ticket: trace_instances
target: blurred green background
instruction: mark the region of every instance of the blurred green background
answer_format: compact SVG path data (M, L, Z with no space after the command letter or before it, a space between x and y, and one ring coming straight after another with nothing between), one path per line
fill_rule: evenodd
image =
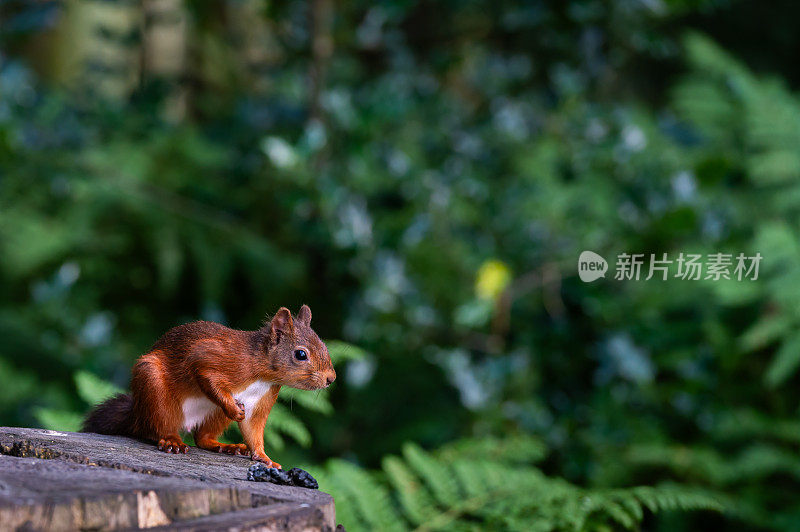
M800 131L798 3L727 0L411 1L116 0L4 1L0 5L0 424L74 430L90 404L127 385L131 365L168 327L199 318L251 330L280 306L311 305L315 329L330 342L340 377L328 394L286 391L266 430L268 454L285 465L305 465L337 499L337 517L349 530L428 529L599 530L800 529L800 303ZM621 253L762 253L756 281L614 281L614 258ZM577 259L582 250L594 250L611 262L607 277L588 285L577 278Z

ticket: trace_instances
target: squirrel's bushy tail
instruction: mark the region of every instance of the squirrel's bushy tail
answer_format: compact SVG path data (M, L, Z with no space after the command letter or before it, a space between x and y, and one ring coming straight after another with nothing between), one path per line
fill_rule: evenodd
M131 435L131 417L133 406L133 400L131 394L118 394L93 408L86 417L82 426L82 432L88 432L111 435Z

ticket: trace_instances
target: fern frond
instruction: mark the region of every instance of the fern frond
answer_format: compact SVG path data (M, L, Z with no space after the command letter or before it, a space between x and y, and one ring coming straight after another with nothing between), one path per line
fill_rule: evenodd
M730 485L743 479L764 478L774 474L788 475L800 479L800 460L796 454L768 444L757 444L747 448L735 456L724 456L713 449L659 446L635 446L629 452L627 457L631 464L663 467L687 479L702 480L716 486Z
M768 386L773 387L780 385L800 367L800 333L795 333L784 342L774 357L769 366L765 375L765 381Z
M430 520L436 515L437 511L431 503L431 496L427 489L401 459L393 456L386 456L382 464L390 484L396 495L401 508L411 523L418 526Z
M281 450L285 448L285 443L283 439L280 435L276 430L265 429L264 434L266 444L268 448L277 450Z
M742 409L721 414L714 437L722 441L729 441L733 439L749 441L756 437L762 440L768 438L787 443L795 444L800 443L800 421L792 418L776 418L766 416L753 409Z
M548 477L534 467L518 463L472 459L477 449L488 450L488 444L471 440L444 447L440 452L428 453L415 444L405 444L402 457L386 457L383 462L383 474L371 474L348 462L330 461L326 471L327 487L337 500L337 509L346 506L342 515L351 515L354 521L341 520L350 530L401 529L415 526L417 531L489 529L518 530L563 530L634 529L644 520L645 511L688 510L722 511L728 507L721 498L711 493L681 486L639 487L620 489L584 489L559 478ZM505 449L511 449L520 442L505 442Z
M279 396L282 401L291 405L295 403L309 410L323 414L328 415L333 413L333 408L329 400L328 394L328 390L310 391L295 389L290 389L283 392Z
M292 438L304 447L308 447L311 443L312 439L310 434L304 424L281 403L276 403L273 407L268 419L265 435L266 437L272 431L278 431Z
M437 454L444 459L451 460L466 459L478 461L489 461L501 463L535 463L545 458L547 454L547 448L541 439L528 435L519 435L501 439L493 437L475 438L464 439L443 447Z
M328 349L331 358L334 365L345 360L355 360L362 359L367 357L367 352L355 345L339 340L327 340L325 343Z
M411 467L424 481L438 502L446 506L451 506L459 503L460 497L458 486L454 480L452 471L446 463L433 458L415 444L409 443L403 446L403 455Z
M339 474L332 462L329 462L327 467L323 470L315 471L315 476L318 481L321 490L333 495L335 500L337 522L352 524L361 524L361 529L367 529L363 525L364 522L357 512L358 502L358 493L354 492L347 483L349 479L344 475ZM359 529L358 525L352 525Z
M330 463L330 471L353 497L356 511L365 524L372 530L384 530L388 531L404 529L401 518L392 505L389 493L385 486L375 481L367 472L355 465L342 460L335 460Z
M709 510L721 512L725 510L726 506L719 495L714 495L704 491L685 487L669 486L659 487L642 486L621 490L614 490L610 495L617 499L633 498L644 505L652 512L671 510Z

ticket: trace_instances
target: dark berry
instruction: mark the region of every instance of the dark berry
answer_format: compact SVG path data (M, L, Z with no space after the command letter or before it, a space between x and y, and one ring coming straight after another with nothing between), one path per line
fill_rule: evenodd
M268 468L269 481L276 484L283 485L291 485L292 483L287 473L281 469L273 468Z
M280 469L266 467L264 464L258 463L250 466L248 472L247 479L252 481L265 482L269 482L281 485L291 485L292 483L287 473Z
M318 489L318 483L309 473L299 468L293 468L287 472L276 468L269 468L265 465L261 463L257 463L250 466L248 470L247 479L251 481L264 482L269 482L280 485L291 485L311 489Z
M295 486L313 489L318 489L318 483L309 473L299 468L294 467L288 471L288 476L291 480L291 483Z

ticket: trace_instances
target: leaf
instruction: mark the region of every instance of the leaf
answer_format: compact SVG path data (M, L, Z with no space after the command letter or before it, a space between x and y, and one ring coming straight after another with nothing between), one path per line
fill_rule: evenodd
M790 376L795 372L800 364L800 333L796 333L786 340L782 345L775 355L766 371L764 379L767 385L773 388L780 385Z
M453 444L447 445L438 451L439 456L454 460L472 460L477 461L489 460L504 463L513 463L538 462L547 456L547 448L541 439L528 435L519 435L502 438L487 437L462 439Z
M280 435L277 430L271 430L265 429L264 434L265 442L267 447L278 450L283 450L285 447L285 443L283 439Z
M492 301L488 299L473 299L457 307L454 314L454 321L461 326L472 328L478 328L487 324L491 318L494 310L494 305Z
M745 350L752 351L763 348L778 340L791 330L793 322L790 318L783 314L772 315L766 316L758 321L745 332L740 339L740 343Z
M327 390L310 391L294 389L289 389L287 393L279 395L282 400L290 405L295 403L309 410L328 415L333 414L333 407L330 402L328 396L329 395Z
M284 406L280 403L276 403L273 407L268 419L266 431L278 431L292 438L296 441L303 447L311 446L312 438L305 425Z
M356 507L364 522L373 530L403 530L402 521L390 501L389 493L385 486L377 482L364 470L355 465L343 460L333 460L330 465L332 475L336 476L355 496Z
M475 290L476 294L480 299L495 300L505 289L511 281L511 272L508 266L502 261L495 259L491 259L482 264L477 273L475 284Z
M78 394L84 401L91 405L99 404L116 394L123 393L122 389L110 382L103 380L91 373L81 370L74 373L74 380L77 388Z
M403 448L403 454L412 468L424 481L439 502L444 505L453 505L460 499L459 489L453 479L453 474L448 466L432 457L417 445L412 443L407 443Z
M348 360L354 360L366 358L368 354L366 351L355 345L339 340L327 340L325 343L328 349L331 359L334 364Z
M394 490L398 495L399 502L408 519L415 525L420 525L428 521L437 513L432 503L431 495L419 479L407 466L401 459L393 456L386 456L383 461L382 465L388 479Z
M72 251L79 245L81 234L78 227L71 227L62 221L50 220L42 216L32 216L24 211L13 209L7 209L0 212L0 251L3 257L2 268L12 276L23 275L63 257Z
M64 431L76 432L80 430L83 419L80 413L63 410L41 407L34 409L34 414L39 424L46 429Z

